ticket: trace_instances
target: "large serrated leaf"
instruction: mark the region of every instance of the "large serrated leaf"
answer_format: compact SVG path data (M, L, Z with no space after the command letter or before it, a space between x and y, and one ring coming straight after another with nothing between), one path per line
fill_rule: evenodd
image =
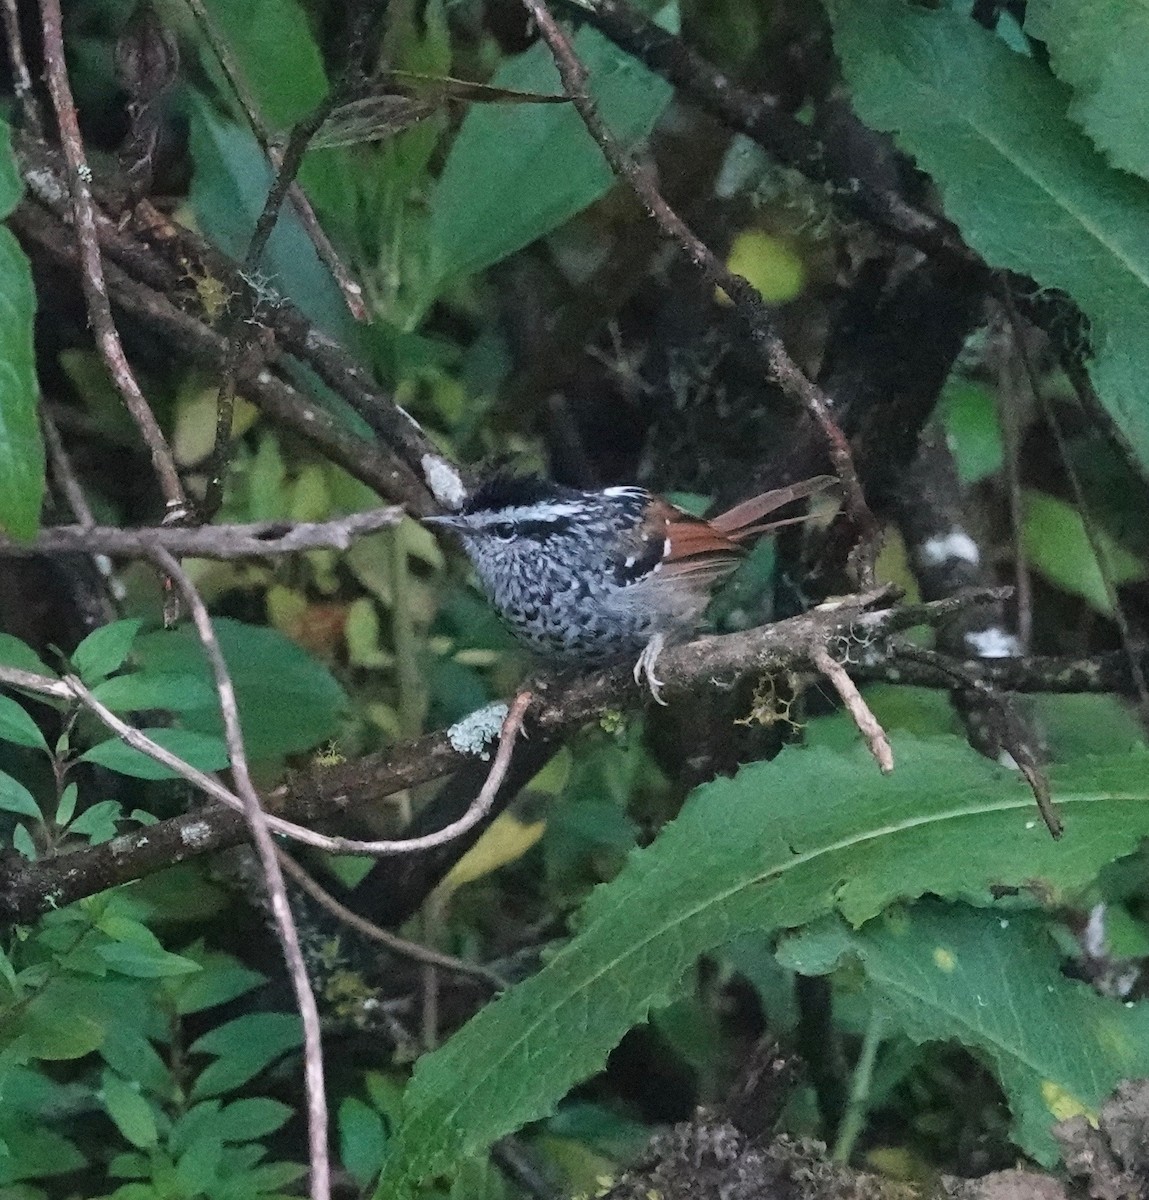
M1146 86L1146 74L1149 69L1149 9L1139 0L1031 0L1026 9L1025 30L1046 43L1055 73L1075 90L1069 112L1114 165L1149 179L1149 90Z
M38 528L45 483L45 458L37 414L38 392L33 342L33 325L36 303L29 262L11 232L0 226L0 532L21 539L32 539ZM11 147L9 126L0 119L0 217L7 216L19 199L21 189L20 176Z
M938 184L947 214L959 225L966 240L993 266L1013 270L1071 295L1090 321L1093 356L1087 365L1098 397L1144 472L1149 472L1149 405L1144 388L1149 369L1149 185L1110 167L1067 115L1071 92L1047 72L955 10L927 11L898 0L828 0L835 43L857 112L871 127L888 132Z
M747 932L794 928L836 910L857 925L896 900L930 893L988 903L991 885L1035 887L1052 900L1086 883L1107 862L1134 849L1149 828L1149 756L1133 754L1052 769L1053 794L1067 823L1065 837L1054 843L1037 816L1031 794L1018 775L982 759L956 738L895 741L896 770L883 778L860 748L849 754L795 749L697 789L680 814L649 848L634 853L616 880L594 891L584 910L580 934L536 975L481 1012L441 1049L419 1062L378 1196L393 1196L404 1181L432 1174L549 1111L571 1087L598 1069L625 1031L671 997L677 982L698 956Z
M924 900L908 911L894 911L854 931L840 921L784 944L779 954L785 964L804 973L816 973L846 953L859 960L879 1002L903 1031L919 1042L954 1039L989 1056L1011 1104L1014 1140L1029 1154L1049 1166L1059 1157L1050 1128L1055 1121L1079 1114L1095 1120L1101 1105L1120 1080L1149 1074L1149 1004L1128 1008L1065 976L1045 919L1033 914L996 912Z

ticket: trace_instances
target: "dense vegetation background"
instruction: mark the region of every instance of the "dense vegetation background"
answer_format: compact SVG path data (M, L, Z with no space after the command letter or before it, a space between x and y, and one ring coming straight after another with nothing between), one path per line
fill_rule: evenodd
M329 1194L348 1196L1138 1196L1149 1194L1149 1021L1142 964L1149 953L1146 625L1149 569L1149 17L1138 0L668 0L389 0L0 0L5 43L0 158L0 833L0 1188L6 1198L110 1195L135 1200ZM840 476L839 496L754 552L711 609L715 638L666 652L667 709L646 705L627 669L548 677L502 631L455 549L412 519L459 505L479 473L505 461L581 487L640 481L698 512L826 471Z

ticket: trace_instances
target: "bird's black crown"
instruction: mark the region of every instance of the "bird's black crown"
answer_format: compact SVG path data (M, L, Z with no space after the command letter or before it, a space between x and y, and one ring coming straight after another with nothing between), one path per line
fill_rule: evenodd
M579 498L579 493L573 489L553 483L536 474L515 474L508 472L501 472L486 478L472 493L462 511L467 515L483 512L497 511L512 507L528 507L532 505L558 500Z

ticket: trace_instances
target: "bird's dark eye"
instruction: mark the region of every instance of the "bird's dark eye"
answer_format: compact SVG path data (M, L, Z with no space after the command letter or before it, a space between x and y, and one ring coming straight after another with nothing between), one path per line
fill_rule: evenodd
M491 526L492 534L502 540L511 540L515 535L515 527L513 523L509 522L500 522Z

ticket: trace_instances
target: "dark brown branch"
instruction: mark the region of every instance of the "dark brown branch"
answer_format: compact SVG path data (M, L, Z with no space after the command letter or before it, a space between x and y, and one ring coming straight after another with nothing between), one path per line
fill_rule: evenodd
M872 553L877 527L864 496L847 439L831 413L831 400L805 375L789 355L775 327L771 313L752 284L730 271L665 201L649 173L618 142L587 93L587 72L543 0L523 0L556 64L563 87L615 175L629 186L665 235L690 260L710 285L720 288L728 295L770 377L792 398L798 400L820 428L828 446L830 458L843 483L847 512L866 550L859 561L862 586L873 585Z
M417 515L434 511L435 506L425 483L385 446L359 437L280 377L266 363L256 360L243 363L240 375L241 393L275 422L302 436L330 459L387 498L398 502ZM132 273L109 261L105 268L110 295L118 308L161 336L167 344L193 361L213 367L221 366L226 347L225 339L206 321L187 313L154 286L168 287L172 269L148 247L125 236L110 258L124 260ZM73 230L45 208L25 201L9 220L19 237L45 257L71 270L79 266ZM53 177L36 172L37 194L50 193ZM427 442L427 454L442 462L442 456ZM376 392L380 406L388 402ZM109 227L101 224L101 236Z
M1000 592L984 591L930 605L889 607L889 588L844 599L789 620L743 633L705 638L686 646L667 649L659 663L666 695L671 698L762 673L812 666L817 650L828 649L840 660L879 652L883 638L910 627L944 620L965 606L998 599ZM164 821L107 843L13 868L0 883L0 924L28 922L41 912L189 858L238 844L247 838L242 816L221 804L209 804L195 814ZM375 755L345 766L316 768L305 777L293 779L267 797L268 806L298 821L318 821L477 763L482 749L465 723L396 747L388 756ZM643 699L626 666L563 683L541 681L533 687L537 700L526 731L535 735L528 747L569 733L606 712L637 708ZM77 695L69 683L31 678L40 690L67 700ZM462 795L459 811L440 814L439 830L460 818L474 802L474 793ZM512 798L500 794L492 814ZM451 862L436 859L442 872Z
M467 482L413 418L375 385L369 372L335 341L319 331L287 300L260 307L260 318L282 349L310 368L363 418L396 458L383 485L368 479L387 498L400 502L417 514L459 507L466 496ZM118 283L138 282L159 295L149 308L154 311L174 309L171 297L183 297L191 290L198 308L203 309L188 269L198 270L230 303L252 299L250 285L234 262L197 235L167 219L145 202L136 207L137 221L131 230L121 229L119 222L98 209L95 213L100 244L106 256L123 270ZM28 223L39 247L56 261L77 262L75 253L67 253L75 236L68 222L68 198L58 157L40 142L26 141L17 147L21 168L32 194L62 222L55 228L46 230L44 212L25 202L15 215L17 224ZM211 315L205 313L210 355L203 350L204 334L196 338L199 359L223 367L226 340L212 327ZM259 353L240 363L240 383L248 390L262 372ZM131 284L126 289L110 279L115 299L127 309L136 301ZM309 406L346 444L363 441L334 426L334 422L313 405ZM163 332L169 345L182 349L181 335L168 322ZM279 402L277 416L298 428L300 422L288 422L282 394L268 398ZM101 202L114 209L117 197L98 189ZM258 396L244 392L256 405L264 406Z
M268 521L249 524L204 526L195 528L155 527L132 529L79 525L44 528L32 543L17 543L0 537L0 558L55 553L95 553L118 557L147 557L160 547L177 556L224 560L286 554L322 548L345 551L357 538L394 526L404 516L402 508L393 507L352 514L320 523L293 523L285 521Z
M679 37L663 29L644 14L620 0L556 0L572 17L586 22L673 85L679 94L762 147L773 159L818 184L829 185L832 199L904 242L928 253L968 265L979 262L950 225L913 205L895 191L840 172L831 154L809 127L784 110L774 96L751 93L714 67Z

